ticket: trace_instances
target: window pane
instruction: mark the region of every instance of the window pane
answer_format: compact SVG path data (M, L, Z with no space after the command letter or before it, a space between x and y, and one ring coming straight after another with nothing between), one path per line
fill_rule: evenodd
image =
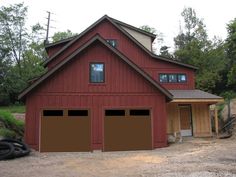
M177 82L177 75L175 74L169 74L169 82Z
M117 40L113 39L107 39L107 42L112 46L116 48L117 46Z
M68 110L68 116L88 116L88 110Z
M168 82L168 78L167 74L160 74L160 79L159 77L160 81L161 82Z
M150 111L148 110L144 110L140 109L142 110L130 110L130 116L149 116L150 115Z
M43 116L63 116L63 110L44 110L43 112Z
M104 64L90 64L90 81L96 83L104 82Z
M187 81L186 78L186 74L178 74L178 82L186 82Z
M125 116L125 110L105 110L105 116Z

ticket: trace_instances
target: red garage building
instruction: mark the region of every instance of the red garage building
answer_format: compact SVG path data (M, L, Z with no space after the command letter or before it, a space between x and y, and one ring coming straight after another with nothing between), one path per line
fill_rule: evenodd
M18 98L26 100L26 117L25 140L32 147L40 151L89 151L100 149L105 151L118 150L129 150L150 149L167 146L167 134L174 134L179 133L183 136L211 136L211 124L209 116L209 105L221 101L220 97L195 89L194 78L196 67L155 55L152 51L152 43L156 36L105 15L77 36L46 45L46 49L49 57L43 64L48 69L47 73L36 80L20 94Z

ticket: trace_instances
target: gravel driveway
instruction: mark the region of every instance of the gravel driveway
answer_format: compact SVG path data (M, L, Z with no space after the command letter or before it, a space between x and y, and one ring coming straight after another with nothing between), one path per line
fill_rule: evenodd
M40 153L33 151L30 156L22 158L6 161L0 161L0 177L36 177L40 176L45 177L104 177L113 177L162 177L160 176L169 177L187 176L196 177L202 176L207 177L229 177L236 176L236 138L233 137L229 139L191 139L193 138L184 139L184 143L173 144L166 148L157 149L150 151L136 151L114 152L107 152L95 151L91 153Z

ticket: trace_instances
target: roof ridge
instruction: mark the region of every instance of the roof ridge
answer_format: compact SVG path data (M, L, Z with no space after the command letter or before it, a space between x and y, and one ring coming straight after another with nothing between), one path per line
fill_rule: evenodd
M61 53L78 39L86 33L100 22L106 18L109 18L107 17L109 16L105 15L103 16L96 21L91 25L79 34L73 39L63 47L57 52L47 60L46 59L43 63L43 67L44 66L52 60Z
M87 28L77 36L68 43L57 52L51 57L43 62L43 64L44 66L52 60L66 49L71 45L78 39L99 23L105 19L106 19L111 23L129 38L143 50L150 56L154 58L156 58L164 61L169 62L176 64L193 69L197 69L196 67L186 64L172 60L168 59L163 59L163 58L158 56L154 54L145 47L138 41L120 26L116 23L115 24L114 20L117 20L112 18L107 15L105 15L99 19Z

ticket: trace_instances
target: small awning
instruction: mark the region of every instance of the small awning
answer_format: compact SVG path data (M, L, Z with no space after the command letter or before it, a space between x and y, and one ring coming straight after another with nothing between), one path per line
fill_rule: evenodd
M213 94L205 92L204 91L195 89L196 90L168 90L173 96L173 101L171 102L188 103L196 103L201 102L215 104L213 103L223 102L224 100L223 98Z

